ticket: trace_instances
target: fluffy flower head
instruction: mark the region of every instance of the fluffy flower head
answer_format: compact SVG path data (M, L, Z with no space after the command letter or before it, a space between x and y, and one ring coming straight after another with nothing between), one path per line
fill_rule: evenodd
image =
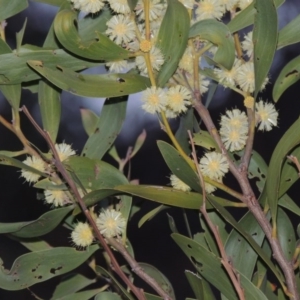
M259 130L264 130L269 131L271 130L273 126L277 126L278 113L275 109L274 105L271 103L263 102L262 100L255 104L255 110L256 124L260 123L258 129Z
M253 33L252 31L250 32L246 35L245 34L244 40L241 44L243 51L246 52L246 53L249 58L252 57L253 51L253 44L252 39Z
M170 177L170 181L173 188L179 190L186 192L190 191L191 189L188 185L178 178L176 175L172 174Z
M22 162L25 164L39 171L44 172L45 170L45 166L43 160L35 156L29 156ZM29 183L33 182L37 182L41 175L22 169L21 172L21 176L25 178L25 180L29 182Z
M153 114L158 113L165 110L168 101L167 96L164 90L161 88L153 87L149 88L148 88L144 91L143 91L141 99L143 103L142 108L147 112Z
M228 171L229 169L229 165L227 160L225 156L220 153L213 151L214 152L209 152L204 155L200 160L200 169L203 175L208 177L212 179L219 179L223 177Z
M45 197L45 201L49 204L51 204L56 207L63 206L67 204L72 203L72 198L71 194L67 191L59 190L45 190L44 193Z
M221 19L225 11L225 7L222 2L223 1L217 0L205 0L197 2L198 7L196 10L196 21L198 21L206 19Z
M60 143L62 144L55 144L55 148L58 153L60 160L62 161L66 160L69 156L75 155L76 153L71 147L71 146L65 143Z
M108 1L110 5L111 9L117 13L123 14L127 14L130 13L130 8L128 4L127 0L108 0Z
M226 149L232 152L237 151L243 149L246 143L248 135L247 134L248 131L243 127L237 128L238 127L224 126L220 128L220 135Z
M159 18L163 15L165 11L166 5L159 0L153 0L149 1L149 17L150 21L153 21ZM144 4L143 0L139 0L135 9L136 13L136 15L138 15L141 20L144 20L145 19L144 8Z
M71 0L74 6L74 8L80 10L85 13L95 13L101 10L104 5L104 1L98 0Z
M131 41L135 38L135 27L134 23L130 18L129 16L125 16L120 14L121 15L116 15L114 16L106 23L108 28L107 27L106 33L112 41L113 40L116 44L120 45L123 43L127 43Z
M227 126L229 127L233 127L238 129L241 128L245 128L247 132L248 130L248 120L246 114L238 109L235 109L231 110L227 110L225 115L222 115L220 124L222 128L223 127Z
M82 247L86 247L92 244L94 238L92 230L88 223L79 222L78 223L73 231L72 230L71 236L72 240L76 246Z
M175 85L177 86L172 87L167 91L168 103L168 108L169 108L175 112L173 113L179 113L184 112L187 110L187 106L191 104L191 94L189 90L185 87L180 85Z
M100 231L101 234L108 238L118 236L122 234L125 229L126 224L126 220L122 217L121 212L117 211L113 209L107 209L100 213L100 214L96 221L97 226Z

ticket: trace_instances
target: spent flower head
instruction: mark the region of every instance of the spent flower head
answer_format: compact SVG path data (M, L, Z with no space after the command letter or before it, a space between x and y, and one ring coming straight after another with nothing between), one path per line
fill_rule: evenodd
M105 4L104 1L100 0L71 0L71 1L73 4L75 9L77 9L85 13L95 13L101 10Z
M121 212L117 211L113 209L107 209L102 211L96 221L97 226L100 231L100 233L105 236L104 237L108 238L122 235L122 234L125 229L126 225L126 221L122 216Z
M192 189L189 186L176 176L177 175L172 174L170 177L170 182L173 188L179 190L186 192L188 192Z
M28 166L33 168L41 172L44 172L45 170L45 164L43 160L38 157L34 156L29 156L22 162ZM22 169L21 172L21 176L25 178L26 181L30 183L33 182L37 182L41 175L24 169Z
M92 244L92 243L94 239L92 228L90 227L88 223L78 222L71 234L71 238L74 244L79 247L86 247Z
M263 102L261 99L255 106L255 115L256 123L259 124L258 130L264 130L269 131L271 130L273 126L277 126L278 113L272 103Z

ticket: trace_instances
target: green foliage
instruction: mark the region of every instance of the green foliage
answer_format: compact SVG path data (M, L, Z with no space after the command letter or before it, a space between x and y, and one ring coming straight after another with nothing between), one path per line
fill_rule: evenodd
M192 263L192 270L183 271L196 299L299 300L300 281L299 272L299 226L300 208L291 188L299 188L300 157L299 118L286 130L269 157L256 151L256 131L263 130L265 134L277 125L278 114L274 105L261 100L261 91L271 74L276 50L299 43L299 15L278 30L279 7L285 0L255 0L247 6L238 0L232 7L223 1L208 2L204 1L152 0L130 0L117 9L114 1L32 0L58 7L42 46L23 44L24 37L31 33L26 18L19 27L14 43L9 35L15 27L6 28L22 13L27 16L28 1L1 0L0 8L0 90L11 109L11 116L0 114L0 124L19 140L16 150L8 141L0 152L0 166L12 167L31 183L38 200L46 202L46 211L28 221L13 220L9 223L0 222L0 232L24 247L26 253L16 258L12 266L8 266L8 259L1 259L0 288L13 291L31 288L35 284L58 277L50 299L111 300L160 299L175 300L177 287L155 266L137 261L136 241L127 240L146 223L149 227L158 214L164 214L173 241L166 238L164 245L155 245L157 253L174 241ZM168 139L156 141L159 151L172 176L171 185L138 184L139 179L131 178L131 162L142 149L148 134L143 129L122 158L115 142L123 128L129 96L141 92L145 111L156 114ZM99 115L84 106L80 108L82 126L88 136L77 153L68 145L57 140L66 138L61 128L61 97L63 92L90 98L107 98ZM272 88L273 101L277 102L288 88L299 81L299 54L283 67ZM239 109L222 111L222 116L212 119L209 107L214 103L218 85L228 88L239 95L234 100ZM23 88L35 93L40 115L36 120L23 104ZM46 150L40 150L23 131L23 118L27 118L43 140ZM136 197L155 202L155 206L142 214L136 227L128 225L141 207L141 201L134 201ZM152 287L151 293L140 290L137 275ZM182 227L174 210L182 211L186 231ZM68 247L59 239L52 241L58 233L74 247ZM176 135L171 118L179 120ZM76 268L83 264L88 276ZM70 108L73 104L70 98L66 104ZM153 165L154 172L160 172L157 165ZM254 35L244 36L250 29Z

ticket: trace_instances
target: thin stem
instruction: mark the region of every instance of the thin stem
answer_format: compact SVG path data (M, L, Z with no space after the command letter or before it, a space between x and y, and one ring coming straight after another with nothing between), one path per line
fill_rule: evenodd
M173 134L165 114L164 112L161 112L161 116L163 123L165 127L165 130L172 142L175 147L182 157L183 157L193 170L196 170L194 165L192 161L189 156L187 156L178 142Z
M162 288L154 279L147 274L145 272L139 265L136 261L129 253L123 245L122 243L121 243L117 240L112 238L108 238L108 243L119 251L119 252L129 264L133 272L135 273L152 287L164 300L172 300L172 299Z
M109 256L111 260L114 270L122 279L128 286L137 297L140 300L147 300L142 290L138 289L125 274L118 263L110 248L101 234L94 220L80 195L76 185L69 175L61 161L54 145L48 133L42 130L38 125L33 119L27 109L23 107L24 112L30 120L35 127L44 138L47 142L52 152L54 157L53 162L56 167L62 176L69 185L77 200L79 205L89 222L93 229L97 239L99 240L102 246ZM117 249L118 249L123 256L132 268L134 272L158 292L159 295L163 297L164 300L172 300L170 296L166 293L154 279L145 273L138 264L131 256L122 244L117 241L113 239L108 239L110 244Z
M214 225L210 219L208 214L206 210L206 198L205 183L197 161L196 153L191 133L189 130L188 133L190 138L190 142L192 146L192 154L197 171L199 177L203 192L203 203L200 210L206 222L213 234L216 241L222 258L221 262L230 278L233 285L238 295L240 300L245 300L245 296L239 278L239 276L233 268L229 261L230 261L227 255L219 233L218 227Z
M234 176L238 182L243 193L244 197L244 201L262 228L271 246L273 253L274 257L278 263L284 274L288 290L289 291L285 290L285 293L291 298L295 300L300 300L299 293L297 289L296 281L292 262L287 260L283 252L280 244L276 236L272 236L272 228L257 200L248 179L247 174L243 173L238 169L230 158L223 144L216 128L212 120L208 111L196 97L196 99L194 106L196 110L202 119L206 127L227 159L229 164L229 168L231 172Z

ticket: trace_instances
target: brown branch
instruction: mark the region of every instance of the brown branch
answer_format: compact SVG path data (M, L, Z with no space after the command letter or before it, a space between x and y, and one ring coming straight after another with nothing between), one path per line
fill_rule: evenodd
M229 168L239 184L244 196L244 201L254 216L264 232L272 248L273 256L283 271L288 289L284 291L291 299L300 300L299 292L297 288L294 270L292 261L288 261L285 257L281 246L277 238L272 236L272 229L270 224L262 210L256 198L248 179L247 174L241 172L235 165L230 158L223 144L216 128L212 120L208 111L197 97L197 94L194 94L195 98L194 106L199 115L202 119L206 127L227 159L229 164Z
M110 248L107 244L104 238L101 234L96 224L84 202L79 193L77 188L75 184L64 167L60 159L56 149L48 133L41 129L32 117L29 112L24 105L22 109L26 115L37 130L47 142L52 152L54 157L53 162L55 166L69 185L77 200L80 207L88 220L94 231L95 236L99 241L103 248L108 254L111 260L114 270L127 285L137 297L137 298L143 300L147 300L142 290L138 289L130 280L125 274L122 270Z
M129 253L123 245L122 243L121 243L117 240L113 238L107 238L109 244L110 244L119 251L119 252L125 259L129 264L133 272L137 274L137 275L151 286L164 300L172 300L172 299L169 294L165 292L157 282L151 277L147 274L145 272L139 265L136 261Z
M239 279L239 275L237 273L233 268L229 261L230 261L227 255L219 233L218 227L214 225L210 219L208 214L206 210L206 195L204 178L203 177L198 164L197 159L195 148L192 137L191 133L188 129L188 133L192 149L192 155L195 164L202 188L203 194L203 202L200 208L200 211L213 234L219 249L222 258L221 263L224 267L237 293L240 300L245 300L244 292Z

